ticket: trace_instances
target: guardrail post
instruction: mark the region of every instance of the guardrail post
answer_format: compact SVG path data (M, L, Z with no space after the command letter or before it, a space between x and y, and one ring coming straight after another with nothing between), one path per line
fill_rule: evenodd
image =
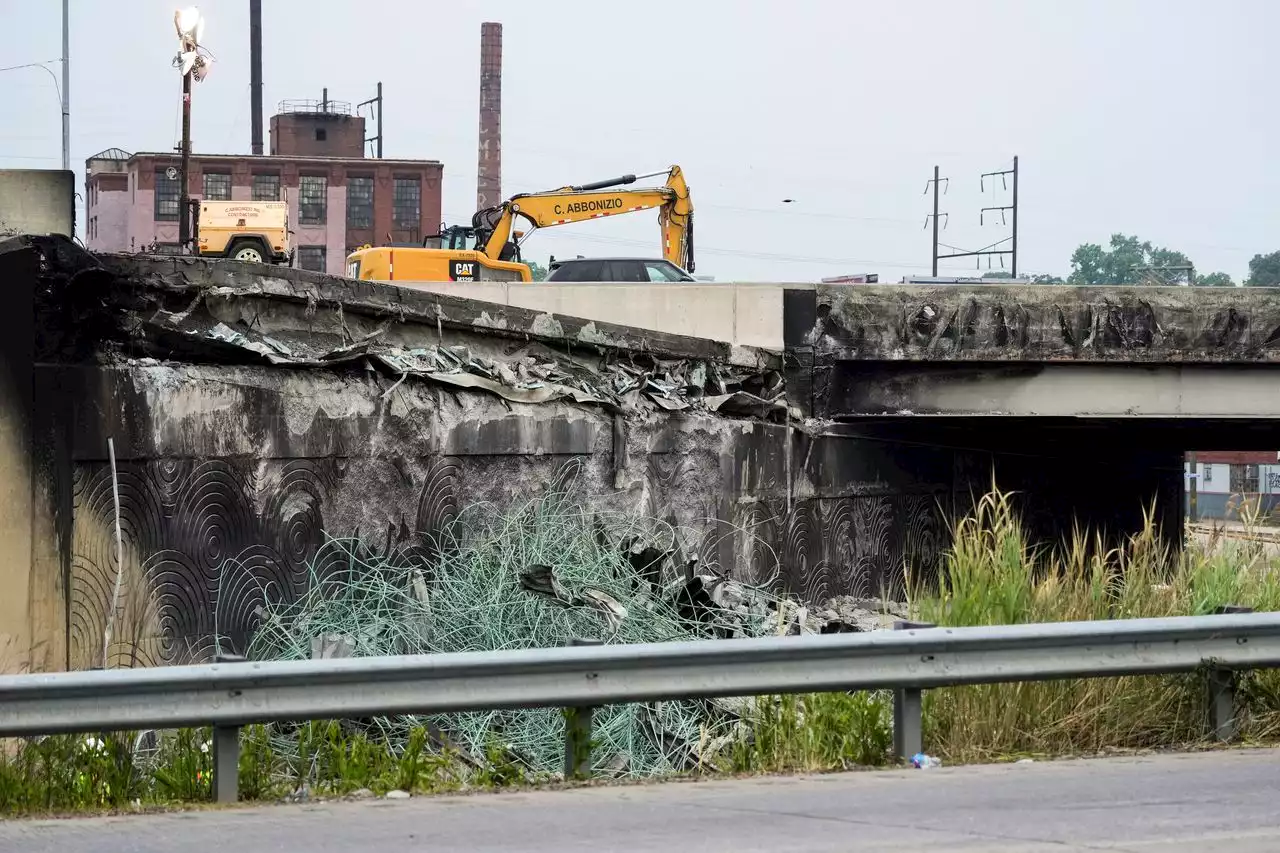
M218 803L234 803L238 801L239 726L213 726L213 785L214 801Z
M238 802L239 744L240 727L214 725L213 730L213 776L212 781L214 801L223 804ZM220 653L215 655L215 663L237 663L246 661L245 656L229 653Z
M564 775L565 781L590 777L592 773L591 760L591 748L592 724L594 707L568 707L563 710L565 722L565 744ZM601 641L596 639L575 639L569 641L568 646L590 646L601 645Z
M922 705L923 691L915 688L899 688L894 690L893 723L894 751L898 759L908 759L923 750L922 733ZM910 630L936 627L931 623L927 623L899 620L894 623L893 630Z
M1239 722L1236 710L1236 698L1237 676L1235 671L1229 668L1217 666L1211 666L1208 671L1209 717L1210 734L1215 739L1222 742L1228 742L1235 739L1239 732ZM1214 614L1252 613L1254 608L1237 605L1223 605L1215 608Z

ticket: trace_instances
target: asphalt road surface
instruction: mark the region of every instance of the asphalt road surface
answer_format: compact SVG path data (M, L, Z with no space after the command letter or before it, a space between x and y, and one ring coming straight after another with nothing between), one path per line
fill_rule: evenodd
M675 853L679 851L962 851L1269 851L1280 850L1280 750L1252 750L1147 757L857 773L820 776L582 788L567 790L242 808L105 818L0 822L0 851L90 853L164 853L215 850L221 853L463 851Z

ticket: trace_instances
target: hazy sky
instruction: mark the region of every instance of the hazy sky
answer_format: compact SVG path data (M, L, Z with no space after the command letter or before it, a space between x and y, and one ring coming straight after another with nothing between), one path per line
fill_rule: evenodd
M943 241L974 249L1007 235L997 223L979 227L979 207L1006 203L1008 195L980 194L978 174L1021 161L1020 269L1067 275L1072 249L1121 230L1188 253L1201 273L1220 269L1240 278L1252 254L1280 249L1280 131L1275 50L1280 4L1274 0L814 0L726 0L411 2L386 0L264 0L265 113L285 98L367 99L384 82L386 156L442 160L445 219L463 223L474 212L480 22L504 23L504 194L682 165L694 193L698 272L728 279L808 280L841 273L877 272L888 281L929 270L928 198L921 194L936 162L951 181L941 209L950 213ZM111 146L133 151L170 149L178 138L180 97L172 3L158 0L71 0L72 163L82 173L85 157ZM248 0L205 0L206 43L218 60L194 98L194 149L202 153L249 151ZM57 168L60 158L60 115L53 80L37 68L0 73L0 168ZM526 242L526 257L658 253L656 218L647 213L541 231ZM0 67L60 56L60 3L53 0L0 0ZM973 275L971 262L944 264L944 270Z

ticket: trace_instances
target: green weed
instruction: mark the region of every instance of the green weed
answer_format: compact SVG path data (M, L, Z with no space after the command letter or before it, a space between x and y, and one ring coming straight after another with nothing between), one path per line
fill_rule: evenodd
M725 755L718 763L718 769L741 773L825 770L884 764L889 758L892 744L891 707L888 693L827 693L762 697L753 702L737 735L724 751Z
M954 526L951 546L937 576L906 578L913 618L949 627L1207 614L1229 603L1266 611L1280 611L1280 567L1256 542L1212 541L1209 547L1170 548L1154 525L1154 506L1148 510L1144 527L1118 546L1107 546L1102 537L1079 529L1059 548L1031 547L1023 530L1011 495L994 489ZM1082 754L1113 748L1180 747L1202 742L1206 732L1205 682L1202 673L1175 676L1084 679L929 690L924 699L924 748L950 762L990 760L1015 755ZM465 787L501 787L534 783L519 755L495 734L478 755L465 755L426 728L382 721L335 721L247 727L242 731L239 777L242 800L271 800L305 787L317 796L349 794L355 790L433 792ZM212 748L209 728L171 732L56 736L0 743L0 814L120 809L137 804L208 801L211 792ZM732 732L703 740L700 770L750 773L824 770L887 764L892 758L891 700L886 692L835 693L753 698L738 706ZM1280 672L1241 673L1239 684L1244 737L1257 740L1280 737Z

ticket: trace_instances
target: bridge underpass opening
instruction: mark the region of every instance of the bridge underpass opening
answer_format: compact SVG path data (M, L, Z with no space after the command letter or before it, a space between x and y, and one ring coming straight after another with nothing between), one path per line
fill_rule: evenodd
M827 426L825 431L836 455L843 444L853 454L870 442L883 445L899 455L924 454L951 462L951 513L962 513L995 484L1002 491L1012 492L1028 533L1036 541L1057 542L1070 537L1075 526L1102 533L1112 542L1142 529L1145 513L1155 508L1155 520L1165 541L1174 546L1181 544L1186 500L1185 452L1216 449L1275 451L1280 444L1276 421L1265 418L1050 418L999 416L913 416L844 418Z

